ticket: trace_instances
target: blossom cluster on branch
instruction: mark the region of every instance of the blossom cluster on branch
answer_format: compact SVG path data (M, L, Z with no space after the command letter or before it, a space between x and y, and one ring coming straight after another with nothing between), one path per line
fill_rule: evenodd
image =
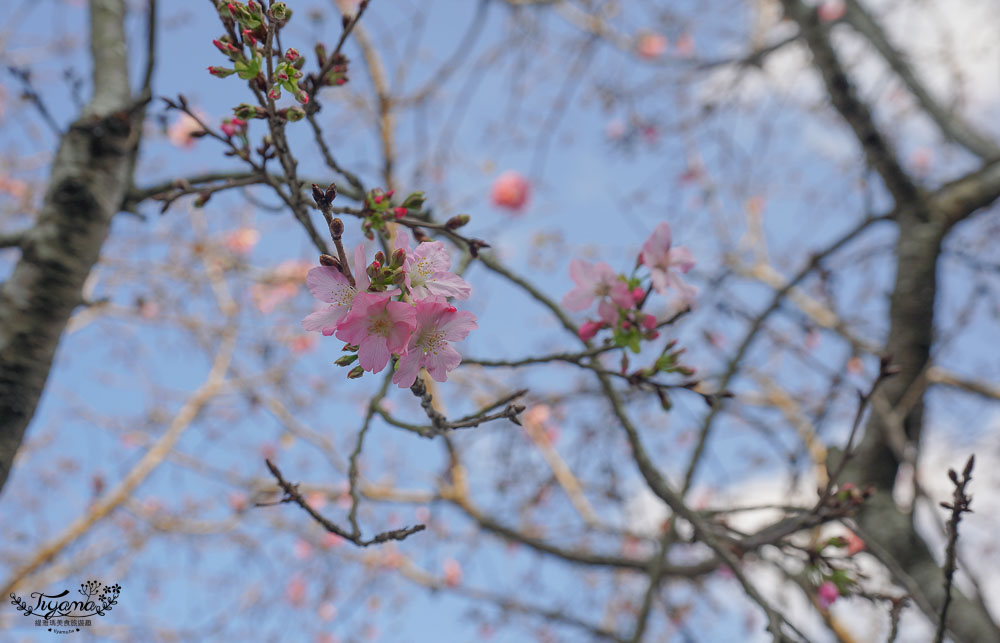
M449 343L462 340L477 326L475 314L467 311L459 311L449 303L448 297L466 300L473 290L465 280L450 271L450 256L442 241L426 241L411 249L407 233L400 231L397 236L396 247L389 260L380 250L370 264L366 262L363 244L354 249L354 276L336 261L311 269L307 276L307 286L313 295L328 306L307 316L302 322L303 328L345 341L350 354L337 361L343 367L357 360L359 365L349 372L349 377L359 377L366 371L377 373L384 369L392 356L398 357L397 368L392 381L401 387L412 386L421 366L438 382L447 381L447 373L459 365L461 357Z

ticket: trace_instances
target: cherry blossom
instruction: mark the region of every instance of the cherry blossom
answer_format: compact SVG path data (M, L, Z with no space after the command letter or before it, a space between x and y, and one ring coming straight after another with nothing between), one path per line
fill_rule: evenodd
M353 287L347 277L336 268L331 266L321 266L312 268L306 278L307 287L317 300L331 304L326 308L309 314L301 322L303 329L311 331L320 331L325 336L331 336L335 331L338 324L349 312L358 293L367 289L369 282L365 266L363 245L359 244L354 251L354 266L357 285Z
M685 247L678 247L672 248L672 234L669 224L661 222L642 246L641 261L650 269L653 287L659 293L665 293L669 287L676 288L687 301L693 300L697 293L697 288L684 282L677 273L686 273L695 265L695 261L689 249Z
M579 259L573 259L570 264L570 276L577 286L564 296L562 302L563 306L571 311L577 312L585 310L591 306L597 298L610 297L613 302L622 308L631 308L635 302L628 285L620 279L611 266L604 262L599 262L595 264Z
M431 377L441 383L447 380L447 372L457 367L461 361L461 355L448 343L465 339L469 332L477 327L475 314L467 311L458 311L442 297L433 297L417 302L415 309L416 327L406 347L406 352L400 358L397 372L393 377L393 382L402 388L412 386L421 367L426 368Z
M416 325L416 314L413 306L405 302L391 301L389 295L382 293L359 292L354 297L350 312L339 321L336 330L336 337L341 340L359 346L358 354L360 366L365 370L377 373L384 369L392 353L403 353Z
M472 290L470 285L462 278L449 271L451 262L449 254L443 242L437 241L420 243L415 250L410 250L408 234L400 231L396 242L397 248L403 248L406 252L406 258L403 267L406 285L414 299L421 299L436 295L464 300L470 297Z
M527 204L530 194L530 183L524 176L515 171L506 171L499 175L494 182L491 191L492 202L499 207L516 212L521 211Z

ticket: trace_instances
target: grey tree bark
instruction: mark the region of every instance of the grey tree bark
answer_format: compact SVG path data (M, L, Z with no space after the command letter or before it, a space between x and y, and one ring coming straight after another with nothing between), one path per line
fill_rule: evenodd
M0 286L0 492L4 486L44 388L62 334L73 311L81 302L83 285L100 254L114 215L119 211L131 183L145 105L148 100L148 80L141 96L133 99L129 83L124 20L125 0L91 0L89 25L92 62L93 97L78 118L63 132L52 168L44 202L33 226L18 238L21 255L9 279Z
M864 505L857 519L864 539L932 622L938 621L944 597L943 573L931 551L915 528L911 514L904 513L893 500L893 491L906 444L918 448L924 421L925 378L934 340L934 323L938 262L943 244L952 227L1000 198L1000 164L996 160L998 146L939 105L918 79L875 20L857 0L850 0L846 19L862 36L866 37L913 94L944 135L985 161L979 170L928 193L902 167L890 141L883 135L867 105L859 98L828 37L831 26L821 23L815 9L798 0L781 0L785 11L799 26L835 109L851 128L869 166L878 173L895 202L893 215L899 231L895 248L896 274L890 302L889 327L885 350L900 371L877 392L875 407L866 423L864 435L842 478L863 486L873 485L877 493ZM965 642L1000 641L1000 629L982 602L972 600L953 589L947 624L952 639Z

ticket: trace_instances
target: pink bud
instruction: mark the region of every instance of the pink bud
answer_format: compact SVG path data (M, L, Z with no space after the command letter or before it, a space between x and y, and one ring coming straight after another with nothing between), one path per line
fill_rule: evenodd
M643 327L648 330L652 330L656 328L657 322L655 316L651 315L645 315L641 322Z
M255 45L257 41L249 29L244 29L242 32L245 41L251 45Z
M377 204L381 204L381 203L383 199L383 195L375 195L374 198L374 202Z
M632 290L632 296L635 301L638 302L642 300L646 292L640 287L638 286Z
M394 194L394 190L389 190L389 191L385 193L386 198L390 198L391 199Z
M836 601L840 594L836 584L829 580L827 580L817 589L817 599L822 609L827 610Z
M395 207L394 210L394 215L396 219L403 218L407 213L407 209L403 207Z
M604 325L600 322L592 321L588 321L581 325L578 332L579 337L584 341L587 341L593 338L602 327Z
M493 184L491 191L492 202L497 206L516 212L522 210L527 203L530 193L530 185L527 179L519 173L514 171L507 171L499 175Z

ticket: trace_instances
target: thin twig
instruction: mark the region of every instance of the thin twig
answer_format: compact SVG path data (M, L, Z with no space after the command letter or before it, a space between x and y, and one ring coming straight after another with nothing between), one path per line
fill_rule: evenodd
M944 584L945 592L937 627L934 643L941 643L944 639L947 613L951 602L951 589L957 565L957 554L958 526L963 513L971 513L969 506L972 498L966 494L966 488L971 479L975 458L974 453L969 458L963 470L961 481L953 469L949 469L948 475L955 487L952 503L941 503L942 507L952 510L951 517L948 524L948 540L944 570L945 579Z

